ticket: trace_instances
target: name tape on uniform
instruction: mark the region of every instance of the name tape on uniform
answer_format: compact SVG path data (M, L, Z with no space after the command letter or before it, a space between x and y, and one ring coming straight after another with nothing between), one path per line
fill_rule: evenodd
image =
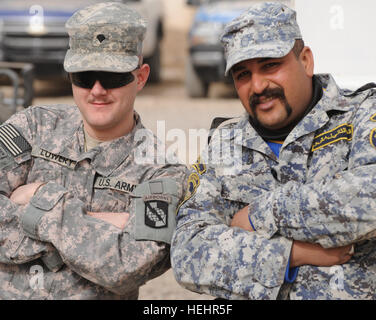
M57 154L52 153L39 147L34 147L33 146L31 155L35 157L43 158L43 159L54 162L69 168L74 169L77 163L77 161L68 158Z
M137 185L132 184L125 181L120 180L114 177L97 177L94 184L94 188L103 189L111 189L127 193L132 193L135 188Z

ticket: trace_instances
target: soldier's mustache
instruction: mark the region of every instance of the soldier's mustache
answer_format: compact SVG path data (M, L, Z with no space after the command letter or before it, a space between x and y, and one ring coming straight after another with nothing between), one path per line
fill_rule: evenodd
M265 100L271 98L275 99L279 99L284 103L286 104L287 102L284 92L285 91L281 88L275 88L271 89L266 89L260 94L254 94L250 97L249 102L250 108L254 111L258 104L262 103L261 99L262 100Z

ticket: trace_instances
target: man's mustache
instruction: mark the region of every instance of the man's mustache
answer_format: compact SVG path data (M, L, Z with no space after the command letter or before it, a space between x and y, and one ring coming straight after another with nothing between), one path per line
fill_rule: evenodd
M284 102L286 102L286 99L283 88L274 88L272 89L266 89L260 94L254 94L250 97L249 102L249 104L252 110L255 110L256 106L261 103L260 102L261 98L263 100L271 98L275 98L279 99Z

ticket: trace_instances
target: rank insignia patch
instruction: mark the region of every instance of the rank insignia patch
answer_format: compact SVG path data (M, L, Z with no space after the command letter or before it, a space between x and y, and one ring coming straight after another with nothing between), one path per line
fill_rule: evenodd
M24 137L10 124L7 124L0 127L0 141L1 143L5 148L13 157L16 157L22 154L27 151L31 150L31 146L30 145Z
M350 141L352 140L353 132L353 125L349 124L343 124L329 131L323 133L315 137L313 141L312 147L312 151L315 151L319 149L327 146L341 140L345 140Z
M370 142L372 146L376 148L376 128L372 130L370 136Z
M145 201L145 225L146 225L152 228L164 228L168 227L168 202L159 200L152 200L150 201Z
M374 122L376 122L376 114L372 115L374 116L371 116L370 120Z

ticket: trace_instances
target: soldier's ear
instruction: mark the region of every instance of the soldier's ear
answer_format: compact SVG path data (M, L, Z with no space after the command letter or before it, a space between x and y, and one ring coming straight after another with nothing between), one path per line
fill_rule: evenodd
M150 73L150 66L147 64L142 64L140 68L136 71L137 73L137 85L138 91L142 90L146 83Z
M309 47L305 46L300 54L300 56L299 58L304 68L307 75L307 76L312 77L314 73L314 60L312 51Z

